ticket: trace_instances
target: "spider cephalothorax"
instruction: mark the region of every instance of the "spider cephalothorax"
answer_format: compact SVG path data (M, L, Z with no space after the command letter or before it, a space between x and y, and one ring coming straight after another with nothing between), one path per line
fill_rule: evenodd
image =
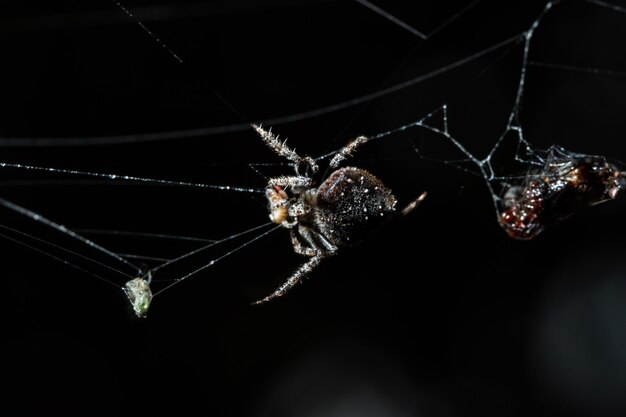
M554 149L545 165L542 169L529 172L522 184L510 186L504 196L504 209L499 218L500 223L510 237L522 240L531 240L548 226L563 220L583 208L595 205L614 198L626 188L626 177L616 166L597 156L572 155L561 149Z
M297 175L271 178L266 189L266 195L269 204L270 218L273 222L290 229L292 244L296 253L310 257L294 274L272 294L255 303L262 303L283 295L318 265L323 258L334 255L340 248L358 243L374 229L396 212L397 200L391 191L376 177L364 169L353 167L338 168L340 164L352 153L357 146L367 141L366 137L358 137L336 153L329 164L330 175L317 186L312 177L308 173L317 173L319 167L311 157L301 157L270 132L254 124L255 129L270 148L293 163ZM406 214L416 207L426 194L424 193L400 212Z

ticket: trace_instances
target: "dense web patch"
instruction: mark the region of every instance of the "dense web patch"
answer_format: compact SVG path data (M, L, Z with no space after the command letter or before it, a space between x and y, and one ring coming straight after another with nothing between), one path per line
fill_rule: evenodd
M523 45L519 78L514 101L505 129L484 158L480 159L468 150L462 139L451 134L448 128L448 108L446 104L417 122L372 137L377 138L416 127L426 129L448 140L465 156L464 160L478 168L477 174L483 177L490 191L499 224L513 238L524 240L532 239L548 227L565 219L584 208L599 204L616 198L626 186L622 162L610 162L608 157L572 152L555 143L546 149L536 149L525 137L520 114L526 88L526 80L529 66L560 67L528 60L534 35L544 18L559 1L549 1L539 15L519 38ZM493 162L506 139L513 139L516 150L513 158L509 158L507 170L511 170L515 162L521 173L505 175L495 168ZM589 3L623 12L623 8L603 2L589 1ZM471 174L471 169L464 168L460 161L442 160L446 164L454 165ZM564 66L562 68L586 71L594 73L607 72L591 68L575 68ZM430 121L436 117L440 117L440 125L435 125Z
M569 2L547 1L520 31L472 49L470 53L449 59L406 79L349 99L282 116L260 117L235 123L203 128L164 130L148 133L56 137L52 138L19 136L0 138L0 145L31 148L77 146L86 149L95 145L156 146L156 142L174 144L215 135L238 132L249 142L256 139L249 122L261 122L266 126L294 124L297 128L312 120L339 115L346 120L340 112L384 99L392 103L396 94L405 93L415 86L434 82L470 65L481 64L481 71L473 79L489 77L489 71L505 58L520 55L514 78L515 91L503 132L492 140L485 158L480 158L470 150L472 142L451 116L457 107L444 96L436 106L429 103L427 112L412 112L408 123L394 122L386 128L366 132L365 146L378 145L384 147L393 141L410 143L413 163L418 164L429 155L415 139L416 135L429 133L428 140L451 144L462 155L461 160L447 155L438 160L479 175L487 184L499 222L513 238L530 239L551 225L568 217L583 208L613 199L625 188L621 164L605 157L574 152L557 145L536 149L527 138L522 113L527 90L532 88L527 76L531 69L582 72L595 76L621 76L620 71L585 66L563 65L534 60L533 52L544 22L572 6ZM130 171L106 168L101 172L92 168L65 168L43 163L20 160L0 162L4 169L37 174L34 178L25 179L36 185L44 182L84 180L83 184L93 185L97 182L122 188L134 184L168 190L189 189L211 193L213 208L220 206L209 216L209 227L224 222L228 223L221 239L210 239L160 231L168 228L151 227L149 232L120 230L112 227L66 227L46 213L40 213L8 200L0 199L0 205L40 225L37 231L25 231L12 224L0 225L3 237L47 255L108 283L125 292L138 316L145 316L152 300L176 284L213 266L218 262L262 239L277 228L267 221L265 209L243 207L240 196L264 205L265 185L270 171L284 168L285 162L266 162L270 157L261 156L261 163L221 162L219 156L211 167L207 183L170 175L162 177L143 173L141 165ZM419 29L375 2L357 0L351 13L372 12L372 17L400 30L399 37L414 37L426 45L480 5L480 1L470 2L448 13L444 19L427 30ZM172 43L138 13L132 12L128 5L113 1L124 17L137 24L149 37L138 42L154 43L179 65L183 62ZM118 238L146 239L156 246L161 242L173 241L196 246L165 255L108 249ZM318 151L315 161L332 160L344 149L328 139ZM617 5L594 0L576 2L603 9L608 13L622 13L626 10ZM212 90L222 106L240 118L237 102ZM249 171L248 185L229 180L228 168ZM500 153L508 142L514 142L514 155L496 163ZM245 217L251 221L238 223L239 215L228 216L234 210L256 210L256 214ZM76 241L77 246L66 245L67 239ZM254 155L261 155L262 149L259 143ZM342 134L341 142L348 143L350 138ZM101 239L113 241L106 245L98 243ZM193 66L187 57L184 65ZM153 172L148 162L146 172ZM159 219L164 224L171 219ZM359 112L352 119L358 121Z

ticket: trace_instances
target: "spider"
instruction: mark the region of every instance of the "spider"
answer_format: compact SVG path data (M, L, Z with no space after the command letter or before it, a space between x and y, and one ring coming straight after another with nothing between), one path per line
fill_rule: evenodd
M503 200L504 209L499 216L499 222L510 237L521 240L532 240L548 226L561 221L584 208L596 205L615 198L622 190L626 189L626 174L602 157L578 154L574 154L554 146L548 153L548 158L541 169L529 171L520 185L509 185Z
M375 228L396 213L396 199L392 192L376 177L366 170L354 167L338 167L360 145L368 141L367 137L359 136L337 152L329 163L330 173L318 187L310 174L316 174L319 168L315 160L308 156L302 157L268 131L257 125L252 125L267 146L275 152L293 163L295 170L295 176L283 176L269 179L266 189L270 220L290 230L291 240L295 253L309 257L283 284L270 295L252 304L260 304L282 296L316 268L323 259L335 255L341 247L351 246L360 242ZM415 209L426 196L426 191L399 212L404 216Z

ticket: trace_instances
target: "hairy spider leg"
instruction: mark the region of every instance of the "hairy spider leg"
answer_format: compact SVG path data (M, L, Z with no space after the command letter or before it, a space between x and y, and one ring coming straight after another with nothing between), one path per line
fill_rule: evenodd
M302 244L302 242L298 238L298 234L295 229L292 228L290 231L291 242L294 250L297 254L311 257L315 256L316 252L312 247L308 247Z
M299 267L274 293L262 299L252 303L254 305L261 304L282 296L302 280L302 278L311 273L319 264L321 260L331 255L325 252L317 251L318 252L306 262Z
M366 143L369 139L364 136L360 136L355 139L342 148L337 153L332 159L329 165L329 169L333 170L337 168L347 157L352 155L352 151L353 153L359 145Z
M303 189L311 187L313 183L312 179L304 176L284 176L280 177L272 178L268 181L268 187L273 187L277 186L283 188L291 187L297 190Z
M327 240L324 236L316 232L305 226L299 225L297 233L295 229L291 229L291 239L294 250L297 254L311 257L311 259L305 263L297 270L272 294L251 304L256 305L261 304L284 295L318 266L322 259L336 254L338 248ZM302 243L298 236L305 240L305 244Z
M298 232L299 234L313 251L309 256L314 256L317 251L321 251L328 255L333 254L338 250L337 246L328 241L328 239L321 234L312 230L308 227L300 224L298 228Z
M263 140L266 145L278 155L283 157L294 163L297 173L301 165L307 165L314 173L318 171L318 166L312 157L300 157L295 150L287 146L286 140L281 142L278 137L273 134L270 130L265 130L259 125L252 124L252 126Z

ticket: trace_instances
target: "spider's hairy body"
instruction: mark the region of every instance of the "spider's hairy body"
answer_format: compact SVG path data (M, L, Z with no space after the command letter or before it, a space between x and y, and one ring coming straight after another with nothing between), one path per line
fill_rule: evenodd
M338 246L344 246L357 243L365 238L372 230L378 226L391 214L395 212L397 200L390 190L374 175L363 169L352 167L344 167L336 170L321 184L317 191L317 209L314 213L314 223L323 235L327 237L332 243Z
M268 147L292 162L297 175L270 178L266 190L266 197L269 204L270 220L290 230L292 244L295 252L310 258L294 274L273 293L254 304L259 304L283 295L316 267L325 258L336 254L339 248L352 245L361 241L377 227L396 212L396 198L381 180L366 170L354 167L338 167L359 145L368 142L366 137L358 137L336 153L330 162L331 173L318 187L311 176L301 174L300 171L316 173L318 169L316 161L310 157L301 157L270 132L253 125ZM416 207L427 194L423 194L408 205L401 213L406 214Z

